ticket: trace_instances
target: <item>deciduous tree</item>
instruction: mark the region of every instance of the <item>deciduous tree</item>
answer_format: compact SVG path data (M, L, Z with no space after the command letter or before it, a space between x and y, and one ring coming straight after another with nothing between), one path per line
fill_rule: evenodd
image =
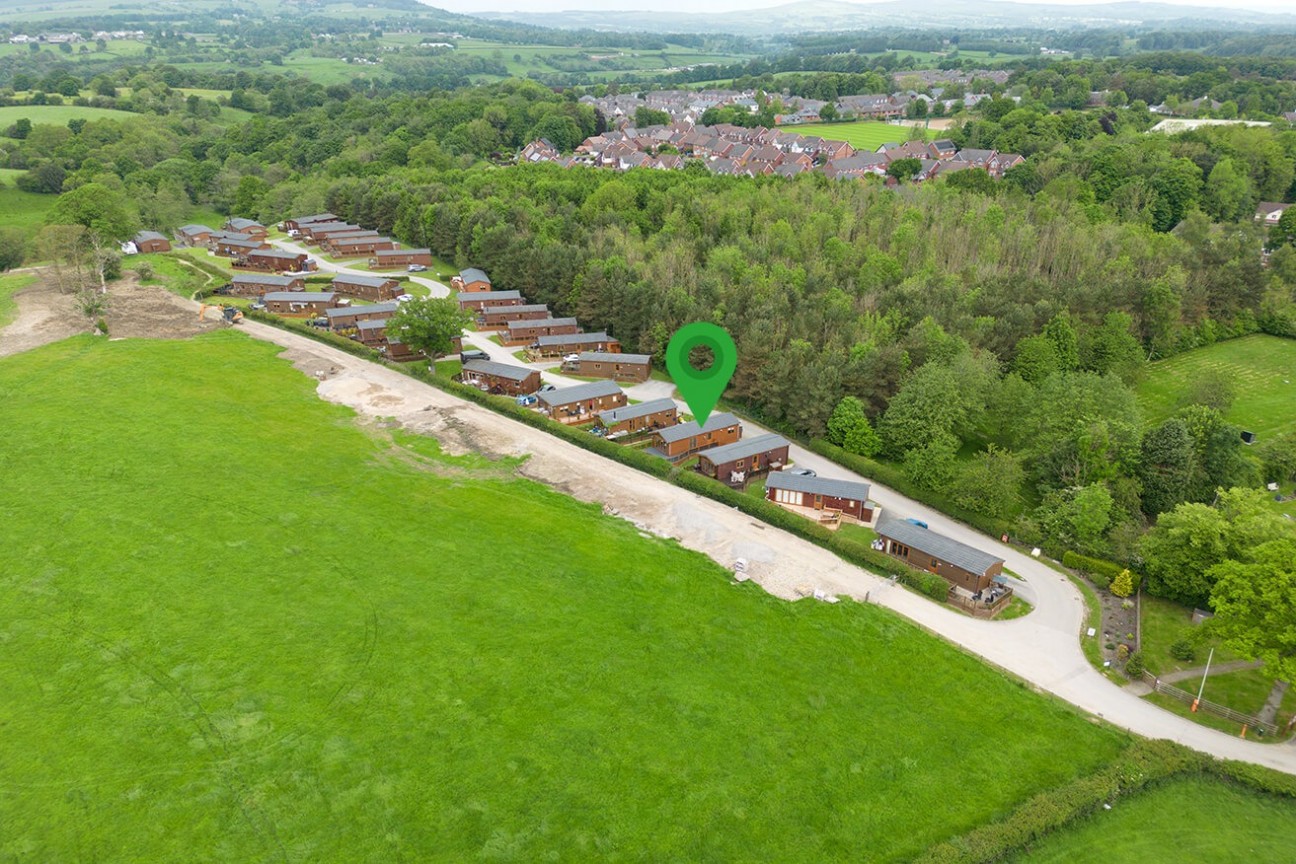
M454 337L459 336L471 320L470 314L461 308L453 298L427 298L405 302L389 320L387 331L405 344L434 358L445 355L452 350Z

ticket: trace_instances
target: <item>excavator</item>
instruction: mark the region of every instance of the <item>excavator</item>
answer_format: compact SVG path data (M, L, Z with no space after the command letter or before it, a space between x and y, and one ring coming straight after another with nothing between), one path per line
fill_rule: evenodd
M242 321L244 317L243 312L237 307L232 305L208 304L200 304L199 321L205 320L206 309L210 308L221 312L221 320L229 324L236 324Z

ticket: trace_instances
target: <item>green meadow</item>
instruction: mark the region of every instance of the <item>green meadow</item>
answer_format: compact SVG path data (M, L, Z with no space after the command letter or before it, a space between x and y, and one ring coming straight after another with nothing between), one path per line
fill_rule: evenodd
M1149 365L1136 393L1145 419L1150 423L1158 423L1180 408L1194 381L1205 371L1220 373L1233 382L1236 392L1234 403L1225 416L1231 422L1262 437L1296 429L1296 340L1261 334L1254 334L1182 353Z
M1271 796L1213 779L1193 778L1172 781L1134 797L1116 801L1110 810L1101 810L1077 826L1038 842L1031 851L1013 859L1013 864L1179 864L1183 862L1210 862L1214 864L1250 864L1261 861L1289 861L1296 846L1296 802Z
M66 125L69 120L76 119L96 120L105 119L126 120L142 116L136 113L113 109L64 105L53 106L49 105L16 105L0 107L0 130L7 128L21 118L27 118L34 124Z
M828 140L843 141L860 150L876 151L881 145L889 142L902 143L908 139L910 127L893 125L878 121L856 121L852 122L811 124L786 128L788 131L807 136L817 136ZM931 139L937 136L930 130L925 130L926 138Z
M905 861L933 843L1005 814L1030 795L1086 774L1113 758L1127 739L1012 681L877 606L778 601L751 584L735 585L718 564L515 474L516 463L444 455L433 440L384 431L327 402L272 347L229 329L186 341L73 339L0 361L0 414L6 475L0 486L0 693L0 860L205 861Z

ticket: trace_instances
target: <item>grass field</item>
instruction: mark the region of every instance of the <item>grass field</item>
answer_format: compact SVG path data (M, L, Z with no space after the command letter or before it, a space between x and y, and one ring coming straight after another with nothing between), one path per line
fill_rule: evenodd
M1040 841L1030 852L1013 859L1013 864L1179 864L1183 862L1210 862L1214 864L1252 864L1259 861L1289 861L1296 846L1296 802L1265 795L1219 781L1204 779L1183 779L1116 802L1110 811L1100 811L1073 829Z
M1196 376L1207 370L1221 372L1233 381L1237 390L1236 399L1226 418L1233 423L1262 437L1296 429L1296 341L1262 334L1255 334L1183 353L1151 364L1136 391L1145 420L1150 424L1158 423L1177 410Z
M41 106L18 105L0 107L0 129L6 128L22 118L27 118L34 124L66 125L69 120L83 118L88 120L109 119L125 120L142 116L136 113L111 109L67 105L57 106Z
M187 341L75 339L0 361L0 428L5 428L6 476L0 487L1 565L0 729L1 859L59 860L632 861L899 861L1113 758L1125 739L1022 687L876 606L780 602L750 584L737 587L715 563L514 474L514 464L443 456L430 438L391 437L314 395L315 383L243 333L224 331Z
M788 131L807 136L816 136L829 140L845 141L856 149L874 151L883 144L890 142L902 143L908 139L911 127L893 125L878 121L860 121L856 122L811 124L786 128ZM926 135L930 139L936 137L929 130Z
M8 274L0 274L0 328L5 327L12 319L16 311L16 303L13 298L14 294L34 282L36 277L32 274L18 273L10 273Z
M13 184L16 175L6 174L4 187L0 189L0 227L16 227L25 229L33 233L41 226L46 214L54 205L57 200L57 195L26 192L16 188Z

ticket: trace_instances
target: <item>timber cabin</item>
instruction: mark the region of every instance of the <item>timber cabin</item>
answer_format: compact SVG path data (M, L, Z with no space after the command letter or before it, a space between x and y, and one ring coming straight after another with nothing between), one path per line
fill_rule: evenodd
M627 395L612 381L597 381L538 393L538 398L541 409L554 419L567 424L582 423L593 419L596 413L627 405Z
M330 253L335 244L344 244L348 241L363 239L376 239L382 236L377 230L360 230L329 234L320 239L321 250L326 253Z
M139 253L158 253L171 251L171 242L163 235L155 231L145 230L140 232L131 240Z
M328 309L337 307L339 299L335 292L315 292L295 291L293 292L272 292L264 295L263 300L268 312L287 317L323 317Z
M532 347L541 356L561 356L588 351L598 351L610 353L618 353L620 349L619 341L608 336L606 332L601 331L596 333L556 334L538 337Z
M305 253L300 253L271 249L251 250L242 257L235 260L233 266L237 268L249 269L280 273L287 272L302 272L309 269L309 256Z
M599 416L599 424L611 434L631 434L643 431L650 431L676 425L678 421L678 411L675 402L667 397L601 412Z
M872 524L875 517L875 506L869 505L870 484L860 482L800 475L780 471L770 473L765 481L766 499L787 507L807 508L817 511L835 512L863 523Z
M224 257L235 258L245 257L249 253L256 250L270 248L268 243L242 235L232 235L220 233L212 235L212 249L216 255Z
M477 326L479 330L494 330L507 329L511 323L519 321L536 321L550 319L550 313L546 304L521 304L517 305L507 305L483 306L477 316Z
M332 281L332 289L347 296L357 297L372 302L381 302L391 300L404 293L401 283L394 279L346 274L337 274Z
M720 412L709 415L705 425L701 426L695 421L672 426L656 431L653 436L653 446L660 454L673 461L687 457L705 448L729 444L740 440L742 436L740 420L732 414Z
M322 223L339 221L338 217L331 213L322 213L308 216L298 217L284 220L281 227L284 232L289 234L300 233L303 226L313 223Z
M462 271L451 279L451 287L457 291L468 292L492 291L491 281L484 271L477 268L469 268Z
M479 313L488 307L495 307L523 305L523 299L519 291L492 291L490 292L463 292L458 294L457 298L460 308Z
M991 587L994 578L1002 573L1004 560L943 535L901 519L886 518L880 521L876 529L883 551L907 563L913 567L940 575L954 585L971 593L981 592Z
M207 226L196 224L189 224L177 229L176 238L179 242L189 246L207 245L210 239L215 232Z
M782 437L771 433L725 445L701 450L698 454L697 469L702 473L726 483L739 483L752 474L770 470L777 470L787 463L790 443Z
M353 338L369 347L377 347L381 344L385 344L387 339L387 331L388 317L375 317L356 322Z
M641 354L629 354L593 351L579 353L579 358L571 371L575 374L584 377L609 378L620 381L630 381L638 383L647 381L651 372L651 355Z
M536 320L526 320L509 322L506 330L500 334L501 341L505 346L528 345L533 344L542 337L551 336L568 336L580 332L576 318L545 318Z
M391 362L404 363L427 359L427 355L423 351L414 349L395 338L389 337L379 347L380 352Z
M461 376L462 383L477 387L487 392L514 396L534 394L541 385L540 374L538 370L486 360L473 360L463 365Z
M369 258L368 266L373 269L383 270L388 269L397 269L411 265L431 266L433 262L430 249L424 248L417 249L400 249L378 250Z
M361 238L346 239L330 238L327 247L330 254L339 257L369 256L378 251L396 250L400 245L390 237L359 237Z
M357 324L362 321L387 318L399 309L399 303L392 302L366 305L331 308L326 310L325 316L328 320L330 330L335 332L355 329Z
M268 234L267 228L256 221L244 218L230 217L222 227L226 232L246 234L255 239L264 240Z
M228 294L243 297L258 297L263 294L271 293L302 292L306 285L302 277L290 277L258 272L243 272L234 274L231 279Z
M361 226L345 222L330 222L326 223L312 223L305 225L301 228L301 237L307 244L321 243L331 234L347 233L364 230Z

